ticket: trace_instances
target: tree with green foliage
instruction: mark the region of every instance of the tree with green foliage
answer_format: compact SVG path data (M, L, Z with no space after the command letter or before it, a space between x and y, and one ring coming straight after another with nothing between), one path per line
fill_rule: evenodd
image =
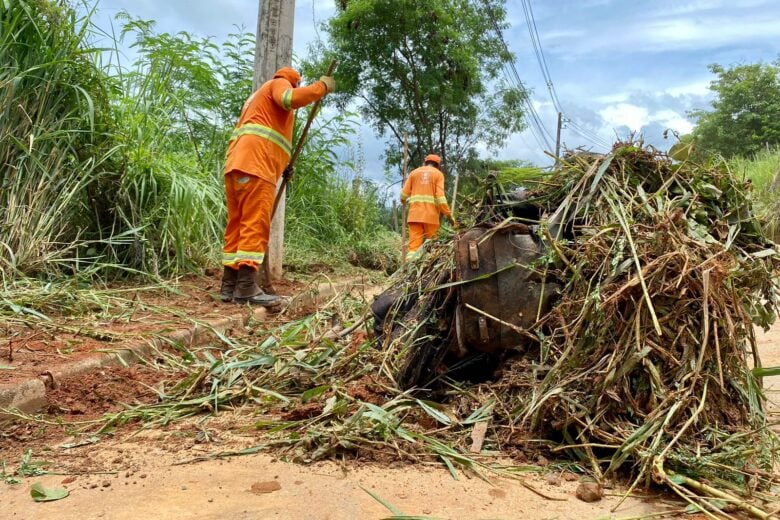
M752 155L764 147L780 144L780 59L771 64L760 63L735 66L728 68L716 64L709 67L710 71L718 76L709 87L717 96L712 103L713 111L699 110L691 112L690 116L697 119L697 125L693 132L696 148L700 151L720 154L727 157Z
M435 152L442 156L443 164L452 172L480 146L499 148L510 134L524 128L522 104L527 93L500 80L502 68L513 59L494 31L494 23L506 29L504 1L492 1L492 9L470 0L351 0L337 2L337 13L328 23L329 44L320 51L320 62L334 58L338 60L336 75L343 103L356 99L360 101L360 109L380 137L389 137L386 154L387 163L399 165L404 134L409 133L410 164L419 165L426 153Z

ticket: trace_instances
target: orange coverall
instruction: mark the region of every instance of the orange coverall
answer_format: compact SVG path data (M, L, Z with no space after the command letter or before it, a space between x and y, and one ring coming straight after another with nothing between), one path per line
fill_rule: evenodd
M401 204L409 204L407 219L409 234L409 241L407 255L407 259L412 259L423 242L423 238L428 239L433 238L438 232L440 225L440 214L450 218L451 214L446 198L444 188L444 175L440 170L432 166L422 166L412 171L403 186L401 193Z
M326 95L326 85L320 81L308 86L296 88L300 78L298 72L286 66L275 73L273 79L262 85L245 103L229 144L224 168L228 218L225 234L223 253L223 265L236 269L245 264L257 269L263 260L269 239L271 215L278 181L289 161L292 150L291 142L294 123L294 109L310 104Z

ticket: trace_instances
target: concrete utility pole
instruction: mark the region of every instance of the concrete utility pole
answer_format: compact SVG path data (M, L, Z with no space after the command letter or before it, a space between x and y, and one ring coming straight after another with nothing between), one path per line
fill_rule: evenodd
M402 264L405 264L408 246L406 238L407 232L407 212L409 204L402 204L401 230L402 236ZM408 162L408 134L404 134L404 150L402 172L402 189L406 181Z
M292 65L292 49L295 5L295 0L259 0L258 21L256 35L256 46L254 68L253 89L257 90L263 83L271 79L275 71L282 67ZM280 200L271 226L270 241L266 252L272 279L279 279L282 275L284 224L285 214L285 197Z

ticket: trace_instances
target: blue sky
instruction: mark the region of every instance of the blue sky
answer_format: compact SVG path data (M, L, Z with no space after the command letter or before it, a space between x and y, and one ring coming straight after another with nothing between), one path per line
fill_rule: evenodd
M666 128L688 133L692 125L685 115L688 110L707 107L711 97L708 86L713 77L706 68L709 63L729 65L775 60L780 54L780 0L654 0L531 0L539 37L551 77L566 119L561 141L569 148L584 147L603 152L605 144L632 131L642 132L648 142L664 150L672 144L661 137ZM186 31L221 40L241 24L254 32L259 0L99 0L96 23L106 29L114 15L123 9L135 16L155 19L159 31ZM520 0L507 0L508 20L512 27L504 33L507 44L516 57L516 67L521 78L533 91L532 100L545 126L554 137L557 114L536 60ZM335 11L333 0L296 0L294 53L305 57L308 44L318 38L317 27ZM529 130L513 136L497 157L526 159L541 165L550 163L535 135ZM366 176L383 179L380 155L385 145L374 138L369 128L362 129L360 138L366 157Z

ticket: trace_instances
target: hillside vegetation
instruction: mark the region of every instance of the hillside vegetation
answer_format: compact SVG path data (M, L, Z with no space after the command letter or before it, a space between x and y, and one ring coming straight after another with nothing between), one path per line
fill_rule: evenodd
M130 66L119 66L119 41L108 52L90 21L91 13L81 13L60 0L22 0L0 3L0 55L5 56L0 71L0 187L0 275L6 287L24 277L53 278L69 275L109 277L129 273L155 277L175 275L215 264L221 247L225 215L222 181L222 166L228 137L251 86L254 37L240 31L221 43L184 33L156 33L153 22L120 14L121 38L131 42L137 56ZM328 263L356 263L391 269L397 264L397 240L384 223L383 196L371 182L353 182L362 176L361 162L340 160L335 150L350 151L357 121L351 113L319 117L297 168L295 182L289 190L286 243L292 267L303 269L327 252Z

